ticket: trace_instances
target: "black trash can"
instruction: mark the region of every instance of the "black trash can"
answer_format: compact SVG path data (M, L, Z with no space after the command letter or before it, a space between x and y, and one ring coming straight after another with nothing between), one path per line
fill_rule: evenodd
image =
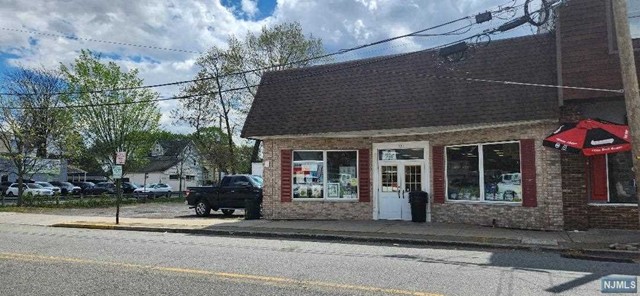
M428 193L423 191L414 191L409 193L409 202L411 205L412 222L426 222L426 207L428 200Z
M261 203L260 199L256 198L248 198L246 199L245 200L245 214L244 219L247 220L253 220L260 219L260 211Z

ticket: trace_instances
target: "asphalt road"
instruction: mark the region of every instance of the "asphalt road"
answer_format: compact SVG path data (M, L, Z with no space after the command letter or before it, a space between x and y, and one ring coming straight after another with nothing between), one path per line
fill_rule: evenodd
M558 293L569 295L599 295L600 277L610 274L640 275L640 265L565 259L551 253L498 250L462 250L417 248L408 246L352 244L204 236L179 234L52 228L32 226L0 225L0 295L356 295L540 295Z

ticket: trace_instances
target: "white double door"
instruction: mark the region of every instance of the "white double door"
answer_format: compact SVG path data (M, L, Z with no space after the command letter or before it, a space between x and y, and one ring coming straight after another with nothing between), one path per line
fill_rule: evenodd
M391 220L411 220L411 208L409 202L409 192L416 191L424 190L423 181L424 163L420 162L398 161L380 161L378 168L378 193L378 219Z

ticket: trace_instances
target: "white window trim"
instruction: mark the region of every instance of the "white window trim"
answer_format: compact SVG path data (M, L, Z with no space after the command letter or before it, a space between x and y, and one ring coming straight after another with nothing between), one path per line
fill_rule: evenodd
M472 144L449 145L444 147L444 158L445 162L444 167L445 193L445 201L448 203L463 203L472 204L495 205L504 205L521 206L524 200L524 196L521 197L521 201L491 201L485 199L484 176L484 160L484 156L482 147L486 145L507 144L511 144L515 143L518 144L520 161L520 173L522 173L522 146L520 141L503 141L499 142L492 142ZM449 199L448 166L448 161L447 148L456 147L467 147L470 146L478 146L478 160L479 164L478 168L479 174L480 200L453 200Z
M605 163L607 182L606 180L607 194L607 201L606 203L602 202L595 202L591 200L592 198L591 194L593 193L589 192L589 201L588 205L599 206L626 206L637 207L638 203L637 202L633 203L627 203L611 202L611 194L610 187L609 189L610 182L609 175L610 177L608 163L609 165L609 154L605 155ZM593 182L591 178L590 177L591 181L589 182ZM594 186L591 183L590 186Z
M327 195L327 172L328 168L327 163L327 152L356 152L356 172L358 176L358 183L360 182L359 159L360 157L358 149L342 149L340 150L292 150L291 161L292 165L291 166L291 184L292 188L291 193L291 200L294 202L360 202L359 201L360 184L358 184L356 193L354 198L328 198ZM323 161L322 159L323 166L323 194L322 198L295 198L293 193L294 177L293 179L294 174L293 170L295 161L294 158L294 152L323 152Z

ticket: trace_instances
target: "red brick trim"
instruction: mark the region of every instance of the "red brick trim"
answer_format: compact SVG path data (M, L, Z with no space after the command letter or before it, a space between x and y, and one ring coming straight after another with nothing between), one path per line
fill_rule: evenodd
M371 170L370 165L370 149L359 149L358 152L359 162L358 166L359 186L359 202L370 202L371 198L370 197L371 194L370 189L370 174Z
M445 203L445 171L444 162L445 164L444 155L444 146L432 146L432 160L434 189L433 190L434 198L433 196L434 203Z
M535 149L535 140L531 139L522 139L520 142L522 179L522 188L523 200L522 205L525 207L537 207L537 195L536 172Z
M292 184L292 150L281 150L281 202L292 202L292 190L291 192Z

